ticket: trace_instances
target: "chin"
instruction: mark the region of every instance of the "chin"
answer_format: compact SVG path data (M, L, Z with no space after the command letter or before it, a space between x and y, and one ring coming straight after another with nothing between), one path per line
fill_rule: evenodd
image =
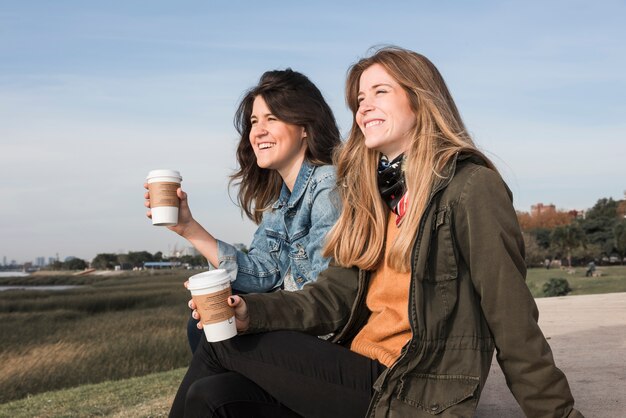
M271 169L271 163L267 162L259 161L257 159L257 164L259 168L266 169Z

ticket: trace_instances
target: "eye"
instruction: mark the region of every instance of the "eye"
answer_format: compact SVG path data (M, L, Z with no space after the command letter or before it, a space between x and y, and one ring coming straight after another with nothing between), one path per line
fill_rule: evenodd
M253 120L250 120L251 125L254 126L257 122L257 120L255 119L251 119Z
M377 89L375 93L378 95L379 94L383 94L389 92L385 89Z
M267 117L267 120L270 121L276 121L277 119L277 118L271 115Z
M364 99L364 97L358 97L357 100L357 104L359 104L359 106Z

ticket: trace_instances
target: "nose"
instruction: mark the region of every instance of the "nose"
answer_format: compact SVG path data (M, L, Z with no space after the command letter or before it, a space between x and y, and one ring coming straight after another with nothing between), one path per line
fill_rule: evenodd
M373 108L372 104L366 99L362 99L360 103L359 102L358 112L364 115L368 112L372 110Z
M260 137L268 134L268 132L261 122L257 122L256 124L252 126L251 131L251 135L255 136L256 137Z

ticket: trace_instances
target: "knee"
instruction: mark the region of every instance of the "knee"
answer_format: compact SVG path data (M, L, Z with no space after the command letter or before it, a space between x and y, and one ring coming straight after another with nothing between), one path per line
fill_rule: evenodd
M210 405L210 399L208 395L211 393L205 382L203 382L203 379L193 383L188 389L186 396L185 405L186 405L185 410L188 411L202 411L207 412L207 406Z
M186 417L189 412L191 416L214 417L221 416L218 412L220 408L228 399L230 388L220 382L219 375L205 378L194 382L189 388L186 395L185 404Z

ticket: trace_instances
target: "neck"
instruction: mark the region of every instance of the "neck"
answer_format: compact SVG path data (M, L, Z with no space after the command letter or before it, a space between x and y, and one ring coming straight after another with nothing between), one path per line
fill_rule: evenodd
M291 164L287 167L280 169L278 171L285 184L291 193L293 190L298 175L304 160L304 154L298 160Z

